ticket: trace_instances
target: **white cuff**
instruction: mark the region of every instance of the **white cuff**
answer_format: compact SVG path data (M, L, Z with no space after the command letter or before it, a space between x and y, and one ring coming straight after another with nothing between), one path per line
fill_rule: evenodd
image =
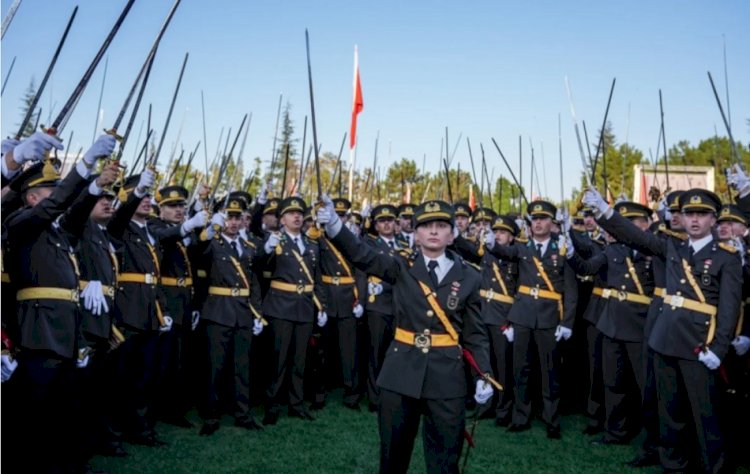
M601 214L600 218L607 220L611 218L614 212L613 208L609 206L605 212Z
M335 220L325 225L325 230L329 237L332 238L336 237L342 229L343 225L341 219L337 216Z
M103 189L99 187L96 183L96 179L90 183L90 184L88 188L89 193L92 195L99 196L103 193Z
M76 164L76 168L75 168L78 173L82 178L87 179L90 177L91 173L91 168L87 167L84 161L82 160Z
M187 222L184 222L181 226L180 233L182 237L186 237L190 232L191 231L186 228Z
M141 192L138 187L136 187L133 192L134 194L137 198L141 199L147 195L149 193L145 192Z

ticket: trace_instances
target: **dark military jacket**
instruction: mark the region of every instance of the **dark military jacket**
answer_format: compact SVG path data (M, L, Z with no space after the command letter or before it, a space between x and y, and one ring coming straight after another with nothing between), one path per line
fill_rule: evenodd
M552 234L545 253L539 260L533 240L529 240L526 244L519 244L511 246L502 246L496 245L489 251L497 257L518 263L518 287L524 286L552 291L562 295L563 311L561 316L557 300L517 293L508 318L511 323L534 329L555 328L558 324L572 329L575 319L577 296L577 285L574 270L570 267L566 257L557 244L557 236ZM549 288L534 262L536 256L553 286Z
M260 316L261 298L259 281L255 269L258 265L258 256L255 244L238 237L242 250L242 254L239 259L234 256L231 246L221 234L215 238L203 244L203 257L206 262L202 265L207 271L209 282L209 293L202 305L201 319L226 326L248 328L253 326L254 319ZM228 289L249 289L249 296L227 296L210 294L210 287L216 287Z
M80 313L78 299L73 297L79 289L78 263L69 236L80 236L83 226L79 224L87 218L98 197L89 195L85 188L90 182L73 169L49 196L34 207L23 208L7 218L5 223L8 237L8 252L5 263L11 280L17 290L36 287L71 289L71 301L55 299L35 299L20 301L17 306L17 313L20 340L15 342L25 349L51 351L64 358L76 357L80 341ZM64 214L81 192L85 193L87 206L81 206L63 216L59 221L55 221ZM4 298L15 298L15 295L4 295Z
M347 319L353 317L353 307L360 302L360 298L363 298L366 292L361 292L362 286L355 269L351 262L341 255L337 255L338 250L333 246L327 238L324 237L318 240L320 248L320 268L322 289L325 291L327 304L327 314L329 318ZM352 279L352 283L344 283L340 281L341 278Z
M395 310L393 306L393 289L390 283L370 274L367 278L367 282L379 283L383 289L382 293L378 295L368 295L366 299L366 307L368 311L375 312L391 316L395 314ZM404 242L394 238L394 249L382 238L377 237L365 239L366 243L371 246L377 251L395 258L407 258L410 252Z
M651 257L639 252L635 252L629 247L620 243L614 243L607 246L604 251L589 259L585 260L576 252L569 261L579 274L590 275L599 274L603 268L606 272L603 289L612 291L610 298L602 298L603 304L597 327L604 335L613 339L629 342L641 342L644 338L644 324L654 286ZM648 303L641 303L627 300L621 291L650 298Z
M341 231L331 240L356 266L369 275L376 276L392 284L396 327L418 334L447 334L446 330L430 306L419 283L427 284L437 295L437 299L449 319L451 325L459 335L461 344L471 352L483 373L490 372L489 355L489 341L486 327L481 318L481 302L479 296L481 281L479 273L463 261L457 253L449 250L445 253L454 263L438 286L434 288L423 258L417 254L413 265L404 259L382 253L367 245L362 245L343 225ZM461 346L433 347L425 352L417 346L394 340L388 349L377 383L382 388L415 398L440 399L464 397L467 390Z
M602 243L603 240L595 240L589 237L587 232L570 232L570 236L575 248L575 253L584 258L590 258L603 252L606 247L606 243ZM583 294L584 288L592 289L605 287L606 268L602 268L598 273L592 276L588 275L577 275L579 290L579 300L578 304L583 304L581 300L585 301ZM586 321L594 325L597 324L602 313L605 301L600 297L592 292L584 309L582 317ZM586 281L590 278L590 282Z
M299 249L287 233L282 232L279 244L271 253L266 255L264 259L263 271L268 272L269 280L293 285L302 289L303 286L313 284L314 288L313 293L282 290L270 287L263 300L263 314L267 316L290 321L301 322L313 322L316 314L321 310L325 311L327 307L326 293L322 286L322 281L320 277L320 248L317 242L304 235L299 235L303 240L305 248L304 254L300 254ZM293 253L297 253L303 260L312 278L312 283ZM323 309L317 308L313 301L314 294Z
M742 273L738 252L714 240L693 255L690 271L707 303L717 308L715 336L707 347L720 358L724 357L733 338L740 306ZM664 266L666 293L698 301L699 296L691 284L683 266L683 260L690 262L688 240L661 239L650 233L644 232L616 212L608 219L600 219L600 223L610 234L639 251L655 257ZM650 347L661 354L695 361L698 352L706 346L711 320L709 315L683 307L667 305L663 301L648 341Z

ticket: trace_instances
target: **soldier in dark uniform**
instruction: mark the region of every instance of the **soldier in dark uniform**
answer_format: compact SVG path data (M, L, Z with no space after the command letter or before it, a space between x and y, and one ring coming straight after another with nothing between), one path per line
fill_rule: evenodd
M117 244L120 270L114 310L116 325L126 339L118 349L121 358L119 379L123 382L122 427L128 441L148 446L159 446L165 444L154 431L156 420L155 404L160 385L163 365L160 359L160 334L171 330L172 323L163 294L159 287L160 265L161 260L158 240L148 231L147 222L152 212L150 190L155 180L154 172L148 168L139 175L130 177L119 192L121 204L113 217L118 222L130 215L127 227L119 230L121 235Z
M276 425L285 395L281 391L288 375L290 379L288 393L289 415L306 420L314 420L304 403L304 384L305 366L308 344L315 320L322 328L327 322L325 293L322 288L320 274L320 252L318 243L301 232L306 204L301 198L289 197L279 203L277 211L284 229L283 234L271 233L264 244L265 257L264 268L270 275L270 288L263 301L263 314L268 318L270 331L273 338L273 352L270 362L273 371L271 382L267 390L267 406L263 424Z
M453 239L454 219L452 206L442 201L431 201L419 206L415 212L416 236L422 249L412 265L403 260L375 250L372 246L361 245L343 225L336 215L331 200L324 197L325 207L318 211L318 223L326 223L326 233L346 257L364 271L390 282L393 286L396 315L396 331L378 379L380 390L379 424L381 444L380 473L403 473L407 471L420 419L425 414L423 430L425 457L428 473L446 472L457 473L465 421L465 395L467 391L460 343L473 354L483 375L490 370L487 332L480 315L481 303L479 298L480 278L477 272L463 262L457 254L446 249ZM476 384L476 398L479 403L486 403L492 395L492 386L479 377Z
M534 201L529 204L527 211L530 215L532 236L526 245L506 246L495 245L494 235L487 240L487 247L496 257L518 263L518 292L508 318L514 333L513 354L515 397L512 423L508 430L514 432L523 431L530 428L531 405L528 383L534 357L531 351L535 343L540 366L543 404L543 419L547 427L547 436L552 439L561 439L558 408L560 396L558 374L559 358L557 345L562 339L570 339L575 316L577 295L575 273L567 262L564 238L550 233L552 221L556 214L556 206L544 201Z
M88 350L80 338L79 267L70 238L80 238L84 225L103 187L113 183L118 173L114 167L108 167L95 183L90 181L90 171L99 158L110 155L115 145L114 137L100 137L62 182L51 158L35 165L33 172L24 175L25 181L19 189L25 206L8 217L4 223L8 238L7 269L16 289L19 338L18 369L14 377L19 393L15 427L20 432L10 437L22 451L35 446L35 455L24 458L24 468L32 472L56 472L80 467L83 462L81 449L70 432L74 423L73 372L76 367L84 367L88 362ZM42 160L45 151L63 146L53 137L39 132L25 141L33 150L27 153L23 142L14 149L25 161ZM65 213L79 195L87 202Z
M458 230L460 235L465 238L468 237L468 228L470 223L471 211L470 207L464 203L458 203L454 205L454 211L456 227Z
M518 274L516 263L496 258L483 248L485 240L481 239L472 245L467 239L456 238L456 247L461 255L479 266L482 278L480 293L482 300L482 318L488 329L492 360L493 372L497 380L503 385L504 389L497 397L495 412L495 425L503 427L509 425L512 417L513 397L513 329L508 320L508 314L514 301ZM495 244L505 246L514 245L519 229L513 218L501 215L494 218L491 229L494 234Z
M415 245L412 218L414 214L415 205L407 204L403 204L397 207L399 228L396 234L396 239L406 243L406 247L410 248L411 250L415 250Z
M255 244L240 238L239 233L243 213L246 209L245 201L240 197L230 195L226 201L225 215L220 212L213 215L212 224L208 231L203 255L210 281L207 298L202 307L201 313L208 344L207 358L206 397L202 415L204 422L200 435L212 435L220 427L219 383L223 372L227 369L233 386L235 426L253 430L263 429L251 414L250 387L250 359L252 338L263 330L262 318L258 310L261 304L259 283L255 269L257 264Z
M192 391L194 386L190 377L192 357L195 348L193 332L197 326L200 316L192 301L194 294L193 266L191 262L190 253L199 239L195 231L203 229L207 220L207 212L203 210L197 212L189 219L185 221L185 211L189 192L181 186L173 185L161 189L154 195L159 208L159 218L149 220L147 224L149 232L159 244L161 252L160 271L160 288L163 293L166 306L163 310L173 319L173 329L160 336L162 354L158 359L167 364L164 370L165 376L162 386L163 390L159 402L162 420L173 425L184 427L193 427L192 423L184 417L193 405Z
M622 243L611 243L604 251L585 261L576 252L570 263L580 274L595 275L606 269L603 287L593 289L604 302L597 328L602 334L602 361L605 392L606 433L596 444L625 444L641 430L639 418L645 377L643 341L645 320L653 292L654 282L650 257L634 250ZM648 230L652 211L646 206L632 202L621 202L616 205L617 211L644 231ZM638 387L638 392L634 392L633 387Z
M368 275L368 295L365 307L370 339L369 348L368 385L369 411L376 411L379 404L380 389L377 385L377 378L380 372L387 350L392 342L395 329L394 322L395 312L392 287L390 283L376 276ZM395 239L395 221L397 211L395 207L389 204L383 204L373 208L371 218L378 237L366 239L366 242L379 252L402 258L410 251L405 248L404 243Z
M317 346L323 370L322 376L318 376L315 398L315 405L324 405L326 396L326 387L331 380L335 380L333 368L339 366L344 389L343 400L345 407L359 411L359 401L361 397L359 390L359 382L357 340L357 320L363 316L365 310L359 300L360 292L355 276L355 270L351 263L324 237L319 239L320 251L320 264L322 287L326 293L328 323L321 330L321 336ZM352 205L347 199L337 198L333 200L335 209L340 218L345 219Z
M658 396L661 438L660 455L662 466L668 470L684 470L689 467L690 425L694 426L703 471L718 472L724 468L724 446L715 410L717 400L716 385L716 370L729 349L740 309L742 268L738 252L734 247L716 241L711 232L722 202L714 193L700 189L687 190L679 199L683 225L690 238L678 244L669 240L665 241L640 230L610 208L595 189L588 189L583 200L598 211L600 224L617 239L648 255L655 256L655 265L663 265L666 272L666 284L660 313L655 320L648 342L654 353L654 367Z

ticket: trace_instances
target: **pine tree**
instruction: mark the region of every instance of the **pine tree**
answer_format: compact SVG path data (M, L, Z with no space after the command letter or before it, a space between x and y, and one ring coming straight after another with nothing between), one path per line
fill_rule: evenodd
M34 100L36 93L36 86L33 76L30 81L29 85L22 98L21 115L22 119L26 116ZM24 126L21 134L22 138L30 135L34 133L34 117ZM20 127L21 123L16 124Z

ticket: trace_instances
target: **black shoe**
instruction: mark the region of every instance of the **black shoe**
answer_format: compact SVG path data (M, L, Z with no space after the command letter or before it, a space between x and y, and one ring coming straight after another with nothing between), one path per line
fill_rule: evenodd
M371 413L377 412L378 411L378 407L377 405L373 403L369 403L368 406L368 411Z
M496 418L495 421L495 425L499 427L508 427L510 424L510 419L506 417L507 418Z
M603 436L603 437L597 439L590 442L593 445L600 446L619 445L623 445L628 444L627 442Z
M361 408L358 402L344 402L343 405L347 408L351 410L357 411L361 411Z
M220 428L220 423L217 421L206 421L203 425L201 429L199 434L202 436L209 436L216 432Z
M162 420L164 423L179 427L186 428L193 428L196 426L184 416L175 416L173 417L166 417Z
M583 430L583 434L588 435L595 435L602 432L604 428L600 425L589 425Z
M553 439L557 440L561 439L561 432L559 427L555 428L549 427L547 429L547 438L549 439Z
M527 424L512 424L508 427L507 431L510 432L521 432L526 431L530 429L530 424L526 423Z
M646 467L653 466L661 464L660 463L657 453L649 453L647 454L640 454L631 460L624 463L625 465L636 468Z
M98 454L105 457L120 457L120 458L128 456L129 454L122 446L119 442L115 443L109 443L103 446L98 450Z
M303 407L298 408L289 408L288 413L289 416L299 418L303 420L310 421L314 421L314 418L308 410Z
M248 430L263 430L263 426L256 421L253 417L234 421L236 427L244 428Z
M276 425L279 417L279 413L276 411L267 411L262 422L264 426L265 425Z
M310 406L310 410L315 411L317 411L321 410L325 407L326 403L325 401L314 401Z

